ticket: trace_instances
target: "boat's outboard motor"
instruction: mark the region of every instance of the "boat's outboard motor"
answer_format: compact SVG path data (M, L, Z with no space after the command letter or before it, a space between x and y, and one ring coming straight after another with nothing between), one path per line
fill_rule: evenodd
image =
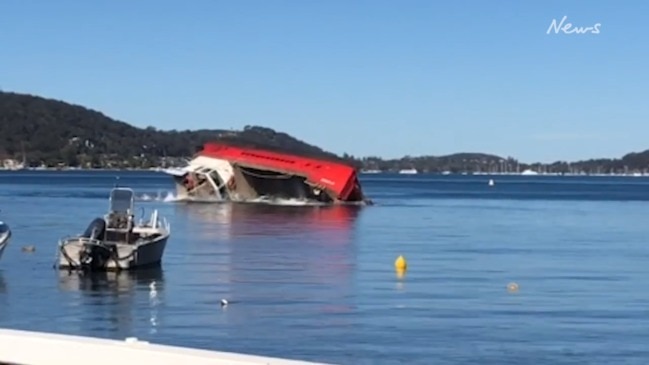
M106 264L111 258L111 254L110 249L100 244L86 243L79 254L79 260L82 268L90 270L105 268ZM106 224L103 218L95 218L89 225L82 235L82 237L100 241L104 239L104 235L106 230Z
M79 254L79 260L82 268L86 270L92 271L105 268L108 261L111 260L111 252L109 248L102 245L94 245L86 244L84 246Z
M0 222L0 245L10 238L12 233L8 225L1 221Z
M106 227L106 224L103 218L95 218L90 224L82 235L82 237L93 239L102 239L104 235Z

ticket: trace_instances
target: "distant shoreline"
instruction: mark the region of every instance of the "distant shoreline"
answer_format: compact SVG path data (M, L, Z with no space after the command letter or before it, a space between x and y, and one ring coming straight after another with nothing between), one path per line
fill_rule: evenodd
M153 172L160 172L164 173L165 169L159 168L66 168L44 167L37 168L30 168L8 169L0 168L0 172L23 172L27 171L34 172L46 171L51 172L59 172L82 171L127 171L142 172L146 171Z
M506 176L535 177L649 177L649 173L641 173L637 172L633 173L579 173L535 172L531 173L515 172L460 172L456 173L432 172L427 172L405 173L398 171L380 171L372 170L366 171L360 170L357 174L366 176L369 175L389 175L418 176L420 175L429 176L433 175L438 176L483 176L487 177ZM27 168L12 169L0 168L0 173L37 172L88 172L92 171L101 172L155 172L164 174L167 168L153 167L155 168L77 168L65 167L61 168L57 167L41 167L35 168L31 167Z

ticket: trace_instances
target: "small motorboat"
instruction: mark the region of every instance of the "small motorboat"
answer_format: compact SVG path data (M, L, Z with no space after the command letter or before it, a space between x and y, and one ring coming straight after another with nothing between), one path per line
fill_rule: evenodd
M157 209L153 211L148 222L134 223L134 205L135 195L132 189L128 188L116 187L110 192L109 211L103 218L97 218L92 221L83 234L76 236L60 239L57 261L59 269L94 271L108 271L133 269L141 267L159 265L162 259L167 241L170 235L170 226L166 219L159 218Z
M10 240L12 233L8 225L0 220L0 258L2 258L3 253Z

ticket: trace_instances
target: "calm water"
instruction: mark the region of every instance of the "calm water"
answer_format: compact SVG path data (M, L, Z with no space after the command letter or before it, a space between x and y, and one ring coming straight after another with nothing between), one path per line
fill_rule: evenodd
M645 364L649 358L649 178L495 177L496 187L487 186L488 177L393 176L367 175L362 178L365 189L377 205L363 208L329 208L215 204L179 204L163 199L172 189L170 180L161 174L128 172L0 172L0 216L13 227L14 237L0 264L0 327L122 338L133 335L153 342L345 364ZM107 194L119 174L121 183L135 189L147 214L155 207L172 222L172 234L161 269L134 274L81 276L52 269L58 237L80 232L107 208ZM405 256L410 267L404 280L397 279L392 263L400 253ZM519 283L520 291L512 294L505 289L509 282ZM34 253L21 252L21 246L36 245ZM223 297L232 302L224 309L218 303ZM148 289L151 281L157 282L156 293Z

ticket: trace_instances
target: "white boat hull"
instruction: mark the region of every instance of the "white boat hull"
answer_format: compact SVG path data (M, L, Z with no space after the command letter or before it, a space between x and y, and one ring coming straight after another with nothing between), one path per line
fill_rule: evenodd
M0 259L2 258L4 251L9 243L10 239L11 239L12 233L9 227L5 223L1 222L0 223Z
M226 160L203 156L199 156L191 160L188 166L182 169L172 170L165 170L166 173L173 176L176 187L176 198L180 201L202 201L225 200L231 198L230 194L230 190L226 185L234 178L234 169L231 163ZM191 174L205 179L203 183L193 181L191 187L187 182L187 177Z
M141 243L130 244L126 243L102 243L115 247L117 255L112 259L106 261L104 268L109 271L118 270L127 270L144 267L158 265L161 263L169 234L158 237L152 240ZM58 262L59 268L64 269L77 269L82 267L82 258L85 247L101 244L101 242L83 237L73 237L62 240L59 245Z

